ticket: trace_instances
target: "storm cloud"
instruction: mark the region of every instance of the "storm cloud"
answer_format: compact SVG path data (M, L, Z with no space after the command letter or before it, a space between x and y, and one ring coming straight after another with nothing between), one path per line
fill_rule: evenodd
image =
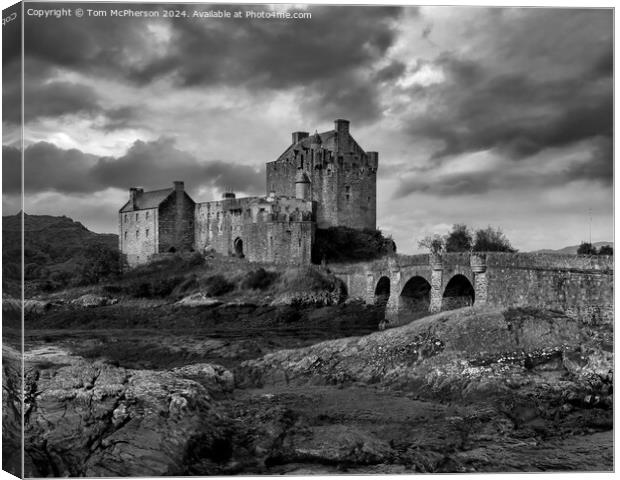
M442 79L430 85L414 85L407 89L408 98L427 107L403 118L403 129L414 137L434 141L437 145L429 155L426 170L436 171L453 158L474 152L490 151L514 162L523 162L542 152L586 144L590 149L583 154L586 163L565 166L547 177L547 185L584 179L596 181L606 186L611 185L613 169L613 57L610 14L604 11L539 11L520 13L519 23L509 12L493 13L498 24L505 27L502 35L493 36L497 43L490 42L484 56L477 56L474 49L467 52L444 51L431 60L423 60L418 63L418 70L424 67L438 73ZM494 189L537 183L530 170L508 175L502 169L480 173L463 172L436 176L433 191L438 195L457 195L487 192ZM404 179L394 194L398 198L417 190L427 190L425 175ZM525 51L524 46L539 41L537 46Z
M161 188L185 179L188 190L208 201L225 187L249 194L264 194L264 165L286 149L293 131L327 131L337 117L351 120L351 132L362 147L379 152L377 216L380 227L393 234L400 251L416 251L417 237L447 229L452 222L484 225L496 221L509 235L518 249L578 244L581 204L592 210L599 241L610 240L613 157L613 9L562 8L378 7L306 5L268 6L259 9L287 9L312 13L312 20L250 20L93 17L49 19L26 17L24 73L27 210L49 214L68 214L103 231L116 230L115 210L125 201L127 187ZM5 128L3 155L5 205L21 209L18 197L20 126L20 56L4 55L3 121ZM236 4L211 6L171 4L170 9L246 10L260 7ZM128 3L97 4L99 9L125 8ZM168 7L140 3L143 11Z
M236 21L232 35L230 21L188 21L184 19L146 19L127 18L105 23L106 27L101 29L102 19L97 17L84 18L80 21L70 18L61 18L54 22L28 17L25 39L27 59L86 74L115 78L138 85L147 85L164 78L169 79L178 87L217 86L240 87L255 90L278 90L305 87L301 101L310 109L318 111L328 105L335 113L347 112L352 121L369 122L380 115L377 99L378 93L376 83L368 73L394 43L397 33L397 20L402 11L399 7L374 7L356 8L313 5L306 7L313 18L296 20L274 19L263 21ZM174 4L169 8L193 10L198 7ZM239 6L218 4L217 9L237 10ZM144 4L143 9L165 9L165 5L151 6ZM57 35L60 28L64 35ZM124 4L116 4L120 10Z
M253 194L264 193L264 172L254 167L217 160L199 160L192 155L177 148L171 138L163 137L154 141L135 141L122 157L98 157L75 149L65 150L47 142L38 142L27 147L24 153L25 193L57 192L67 194L86 194L112 188L127 189L132 186L143 186L147 189L165 188L175 180L184 180L190 188L210 187L222 190L226 188ZM3 191L10 194L19 193L20 163L20 152L16 148L3 146Z

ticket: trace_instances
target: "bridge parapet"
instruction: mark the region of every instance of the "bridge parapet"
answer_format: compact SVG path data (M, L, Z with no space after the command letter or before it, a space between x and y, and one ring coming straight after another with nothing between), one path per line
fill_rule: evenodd
M465 304L489 304L504 308L526 306L563 311L567 314L591 321L613 321L613 257L522 253L470 252L464 253L445 253L441 256L423 255L393 255L369 262L329 265L330 269L347 283L349 295L362 299L369 305L387 297L386 316L392 324L410 321L411 317L401 315L412 305L412 296L418 295L417 306L421 305L419 299L423 294L428 311L432 312Z
M541 270L586 271L613 272L614 265L613 256L572 255L525 253L508 253L490 252L485 254L488 268L503 268Z

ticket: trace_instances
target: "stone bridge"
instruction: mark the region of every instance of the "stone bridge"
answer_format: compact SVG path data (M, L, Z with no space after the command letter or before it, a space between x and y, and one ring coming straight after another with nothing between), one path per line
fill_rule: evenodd
M474 253L451 253L440 256L422 255L395 255L369 262L329 265L329 269L346 283L349 297L364 299L366 304L386 305L386 317L392 325L402 324L432 313L466 306L487 304L505 308L521 306L530 306L554 310L590 321L611 321L613 317L613 257L542 254Z

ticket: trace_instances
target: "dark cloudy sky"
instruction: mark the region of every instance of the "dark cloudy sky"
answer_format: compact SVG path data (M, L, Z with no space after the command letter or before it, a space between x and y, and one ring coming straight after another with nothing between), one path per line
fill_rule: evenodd
M474 227L500 226L519 250L563 247L587 239L592 209L592 241L613 240L613 17L610 9L447 7L343 7L294 5L251 9L285 8L312 13L311 20L87 18L39 19L27 15L25 29L25 111L26 213L69 215L97 232L116 232L118 210L126 200L130 185L157 190L181 178L196 201L216 199L227 186L242 194L264 194L264 166L288 146L292 130L331 130L335 118L349 118L353 135L364 149L379 151L378 227L394 237L401 252L417 252L417 241L429 233L446 233L453 223L466 223ZM19 102L12 101L20 85L5 73L19 69L15 59L5 58L3 125L3 214L19 211L19 195L13 184L19 160L18 143ZM106 10L126 7L119 3L81 5ZM209 8L175 4L171 8L191 11ZM251 7L219 6L220 10L245 10ZM140 9L163 8L142 3Z

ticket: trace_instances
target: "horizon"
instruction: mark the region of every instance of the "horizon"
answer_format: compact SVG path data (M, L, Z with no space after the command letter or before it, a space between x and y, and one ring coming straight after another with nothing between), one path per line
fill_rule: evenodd
M561 247L548 247L531 251L523 251L519 250L514 253L544 253L547 249L551 252L557 252L564 249L578 247L580 244L574 245L565 245ZM82 222L66 215L30 214L24 211L24 216L34 217L41 216L51 216L57 218L66 218L74 222L79 223L87 228ZM600 240L598 241L592 241L591 245L596 246L603 244L614 245L614 240ZM118 237L118 232L98 232L88 229L89 231L101 235L114 235ZM397 254L408 255L424 254L429 252L423 251L412 254L399 252L397 250ZM21 211L14 214L3 215L2 217L14 217L20 215ZM590 243L584 240L579 243Z
M26 161L25 212L73 218L95 233L117 233L117 215L133 185L154 191L182 179L195 202L216 200L227 186L242 196L265 195L265 163L275 160L290 144L291 131L327 131L336 117L351 120L351 134L365 151L378 151L377 228L394 238L400 253L423 253L416 243L428 234L446 234L456 222L474 228L499 227L517 250L529 251L577 245L591 234L593 242L613 242L613 10L576 8L418 7L279 5L272 8L311 12L312 20L239 20L232 29L226 20L176 22L169 19L44 19L26 16L24 154ZM20 59L7 57L3 72L3 213L22 209L15 183L19 154L17 149L19 106L11 101Z

